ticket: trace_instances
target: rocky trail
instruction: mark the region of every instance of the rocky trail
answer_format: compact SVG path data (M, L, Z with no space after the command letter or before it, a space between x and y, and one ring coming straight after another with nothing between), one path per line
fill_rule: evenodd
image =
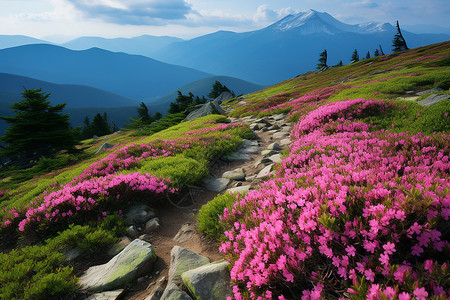
M108 263L89 268L80 278L81 287L92 295L85 299L111 300L116 299L143 299L147 300L182 299L225 299L230 293L228 263L223 260L224 256L219 250L219 244L203 236L197 229L196 215L201 206L209 202L216 196L227 191L231 193L243 193L255 188L268 177L274 164L281 162L281 152L289 146L290 142L289 136L291 128L285 120L285 115L281 114L258 119L251 117L229 118L231 122L243 122L249 125L255 134L256 140L245 140L242 146L235 152L225 156L215 162L210 171L210 176L204 179L203 187L192 187L179 204L156 211L143 205L133 207L127 215L127 220L130 226L126 236L110 250L110 255L116 254ZM91 294L97 290L104 290L100 293Z

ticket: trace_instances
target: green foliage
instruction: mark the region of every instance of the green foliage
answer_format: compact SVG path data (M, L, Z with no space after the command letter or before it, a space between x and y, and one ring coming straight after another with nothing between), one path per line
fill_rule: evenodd
M357 50L356 48L352 54L351 59L350 58L351 63L358 62L359 60L359 55Z
M215 83L214 83L211 91L208 95L209 98L214 99L224 92L228 92L232 94L234 97L234 92L230 91L226 86L221 84L219 81L215 81Z
M149 111L145 103L141 101L139 109L137 107L138 118L130 118L131 122L130 124L126 124L126 127L130 129L139 129L149 125L154 122L162 118L162 114L158 112L157 112L152 116L149 115Z
M73 268L68 265L64 256L63 252L74 247L80 248L86 254L92 253L117 241L117 238L109 232L101 228L92 228L88 226L73 226L62 232L57 236L51 239L47 239L43 245L39 245L29 246L6 253L0 253L0 299L45 299L54 298L60 295L72 292L77 289L77 278L72 274Z
M112 129L110 124L108 123L107 118L107 114L105 113L104 112L102 116L99 112L94 117L91 124L89 121L89 119L87 116L84 121L84 126L82 130L83 137L84 139L91 138L95 135L100 136L108 135L108 134L112 133Z
M149 173L166 178L170 178L172 182L177 188L182 189L188 186L198 184L202 178L206 176L209 172L208 168L206 163L198 161L192 158L187 157L182 154L170 157L163 157L147 160L141 163L140 172L143 173Z
M399 26L399 22L397 21L396 25L397 29L397 31L394 37L392 44L393 48L392 51L395 52L406 50L408 50L408 48L405 40L402 34Z
M0 139L0 141L7 143L6 148L0 152L1 156L6 156L14 159L17 164L24 166L29 166L40 157L50 157L62 150L75 151L75 147L79 142L79 130L70 128L69 115L61 115L66 103L51 106L47 99L50 95L42 92L42 89L26 89L22 94L23 99L18 102L14 103L10 106L16 114L11 117L0 117L10 125Z
M324 67L327 67L327 50L325 49L324 51L320 53L319 63L317 65L317 69L320 69Z
M199 223L199 231L203 232L207 237L217 240L221 240L224 235L225 228L223 226L220 222L220 217L223 213L225 208L232 209L232 205L238 200L236 196L225 193L225 194L216 196L213 200L202 206L197 216L197 219Z
M149 125L144 127L132 134L132 136L144 136L151 135L171 127L179 123L184 120L188 113L184 112L178 112L180 113L167 114L165 117L158 120Z

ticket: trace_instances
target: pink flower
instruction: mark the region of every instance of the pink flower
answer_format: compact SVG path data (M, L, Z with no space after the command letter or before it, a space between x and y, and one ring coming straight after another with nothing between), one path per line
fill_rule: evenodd
M410 300L410 295L407 293L405 292L403 292L399 294L398 297L399 300Z
M426 300L427 295L428 297L428 292L426 291L424 287L420 288L416 288L413 293L416 298L416 299L421 300Z

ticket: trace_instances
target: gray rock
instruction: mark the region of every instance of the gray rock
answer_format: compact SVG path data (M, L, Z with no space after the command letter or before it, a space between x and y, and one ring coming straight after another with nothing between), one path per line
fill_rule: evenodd
M271 116L275 121L284 120L286 116L285 114L276 114L278 115L273 115Z
M231 162L236 161L247 161L252 160L252 158L249 154L245 154L238 152L235 152L228 154L223 157L223 159Z
M158 229L159 229L160 225L160 221L159 218L156 217L146 222L144 230L145 233L149 233Z
M276 154L269 157L269 159L275 163L280 163L282 162L281 155L282 154Z
M214 102L218 104L219 105L226 101L230 100L230 99L234 98L232 94L229 92L222 92L218 97L214 99Z
M164 289L160 286L158 286L155 291L151 295L144 299L147 300L160 300L164 292Z
M279 131L281 132L276 132L273 134L273 138L276 139L283 139L288 136L289 136L289 133L287 132Z
M271 171L273 165L271 165L273 164L269 165L262 169L258 174L256 178L258 179L262 179L268 177Z
M85 299L86 300L115 300L117 299L123 294L124 290L125 289L121 289L117 290L100 293L97 293L92 295Z
M206 177L208 178L204 178L203 181L207 190L216 192L220 192L226 189L230 181L230 179L224 178L218 178Z
M168 285L174 284L178 285L182 284L181 275L185 272L202 266L211 263L209 259L194 252L188 249L177 246L174 246L171 251L171 259L169 273Z
M269 156L274 155L279 153L278 151L272 150L263 150L262 152L261 150L261 155L265 156Z
M178 243L183 243L191 239L194 234L196 231L196 230L195 226L189 223L186 223L185 225L184 223L173 239L175 241Z
M260 159L254 164L255 169L256 168L261 164L263 164L265 166L270 163L272 163L272 162L269 158L265 157L264 157Z
M96 140L100 138L96 135L93 135L92 139Z
M435 95L431 95L425 99L418 102L420 105L427 106L431 106L444 100L450 99L450 95L448 94L444 94L440 95L436 94Z
M280 140L280 145L283 146L288 146L293 142L288 138L286 139L284 139Z
M249 124L251 125L249 126L251 130L259 130L263 128L265 126L260 126L260 125L256 123L251 123L253 124Z
M291 129L291 127L289 126L283 126L280 131L282 132L286 132L290 133Z
M108 149L110 149L115 145L106 142L94 153L97 154Z
M83 290L96 291L106 291L124 287L133 280L147 272L151 269L157 257L152 245L142 240L136 239L128 245L125 249L115 256L107 263L102 265L94 266L88 269L83 276L79 279L79 283Z
M441 88L434 88L432 89L427 90L420 92L419 92L415 94L421 96L429 93L430 93L442 91L444 90Z
M254 181L252 180L256 179L257 174L252 174L254 175L246 176L246 181L249 182Z
M187 121L206 116L212 114L216 114L220 113L216 108L215 104L211 102L208 102L200 107L199 109L195 110L188 114L188 115L185 119L185 121Z
M182 276L183 281L195 298L201 300L225 300L227 297L232 295L232 290L230 284L230 273L228 269L229 262L223 261L206 265L183 273Z
M231 194L238 194L238 193L242 194L247 192L250 191L250 185L246 185L244 186L240 186L228 189L227 192Z
M238 168L236 169L231 171L227 171L223 173L222 177L225 178L227 178L231 180L236 180L240 181L245 180L245 174L243 169L242 168Z
M145 223L156 216L155 212L148 206L143 204L138 204L140 205L132 206L125 215L126 220L128 225L135 224L141 224Z
M172 283L173 284L168 284L168 285L165 290L160 299L161 300L192 300L192 298L185 292L179 289L177 285Z
M128 237L133 238L131 239L135 239L139 234L139 232L138 232L136 227L133 225L131 226L129 226L126 233Z
M274 150L279 151L283 149L278 143L272 143L268 145L267 149L270 150Z

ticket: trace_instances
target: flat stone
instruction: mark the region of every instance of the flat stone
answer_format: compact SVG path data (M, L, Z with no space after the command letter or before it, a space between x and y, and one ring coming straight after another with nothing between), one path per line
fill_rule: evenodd
M177 285L183 284L182 283L181 275L185 272L202 266L211 263L209 259L203 256L202 256L191 250L177 246L174 246L171 251L171 259L169 273L168 286L173 283Z
M175 241L178 243L183 243L191 239L194 234L196 230L195 226L193 224L187 223L185 225L184 223L178 232L173 239Z
M251 182L255 179L256 179L257 174L252 174L254 175L246 176L246 180L247 182Z
M440 95L436 94L435 95L431 95L425 99L418 102L420 105L427 106L431 106L440 102L444 100L450 99L450 95L448 94L444 94Z
M278 131L280 132L276 132L273 134L273 138L276 139L282 139L290 135L288 134L290 133L286 132Z
M276 154L269 157L269 159L275 163L281 163L282 161L281 154Z
M259 147L257 146L249 146L251 147L247 147L239 149L239 152L243 154L255 154L259 153Z
M230 284L230 273L228 269L229 262L225 261L205 265L183 273L182 276L183 281L195 298L199 300L225 300L227 297L232 295L232 290Z
M277 121L285 119L286 115L284 114L276 114L278 115L274 115L270 116L274 119L273 120Z
M291 127L289 126L283 126L280 131L281 132L286 132L290 133L291 129Z
M288 138L286 139L279 140L281 141L279 142L281 146L288 146L293 142Z
M242 194L248 192L250 189L250 185L246 185L244 186L240 186L228 189L227 192L231 194L238 194L238 193Z
M265 156L269 156L274 155L279 153L278 151L272 150L263 150L262 152L261 150L261 155Z
M228 154L223 157L223 159L231 162L236 161L248 161L252 160L252 158L249 154L245 154L238 152L235 152Z
M271 171L273 165L271 165L273 164L269 165L262 169L258 174L256 178L257 179L262 179L268 177Z
M255 169L256 168L261 164L265 165L264 166L270 163L272 163L272 162L269 158L265 157L264 157L260 159L254 164Z
M205 178L203 181L207 190L216 192L220 192L226 189L230 181L230 179L224 178Z
M133 206L126 212L125 217L128 225L137 224L142 224L155 217L156 215L154 211L148 206L143 204Z
M144 229L145 234L146 233L149 233L154 231L160 228L160 222L159 218L156 217L146 222Z
M161 300L192 300L192 298L185 292L179 289L177 285L173 283L172 284L168 285L165 290L160 299Z
M100 293L97 293L92 295L85 299L86 300L115 300L117 299L123 294L124 290L125 289L121 289L117 290Z
M442 91L444 90L441 88L434 88L432 89L426 90L421 92L417 92L416 95L422 96L423 95L430 93Z
M237 169L230 171L224 172L222 176L223 178L227 178L232 180L236 180L240 181L245 180L245 174L243 169L241 168L237 168Z
M133 280L139 277L151 269L157 257L155 252L151 244L141 240L135 239L122 251L111 259L108 263L101 265L90 267L79 280L79 284L83 290L96 291L106 291L124 287Z
M282 147L277 143L272 143L268 145L267 149L270 150L274 150L278 151L282 150Z

